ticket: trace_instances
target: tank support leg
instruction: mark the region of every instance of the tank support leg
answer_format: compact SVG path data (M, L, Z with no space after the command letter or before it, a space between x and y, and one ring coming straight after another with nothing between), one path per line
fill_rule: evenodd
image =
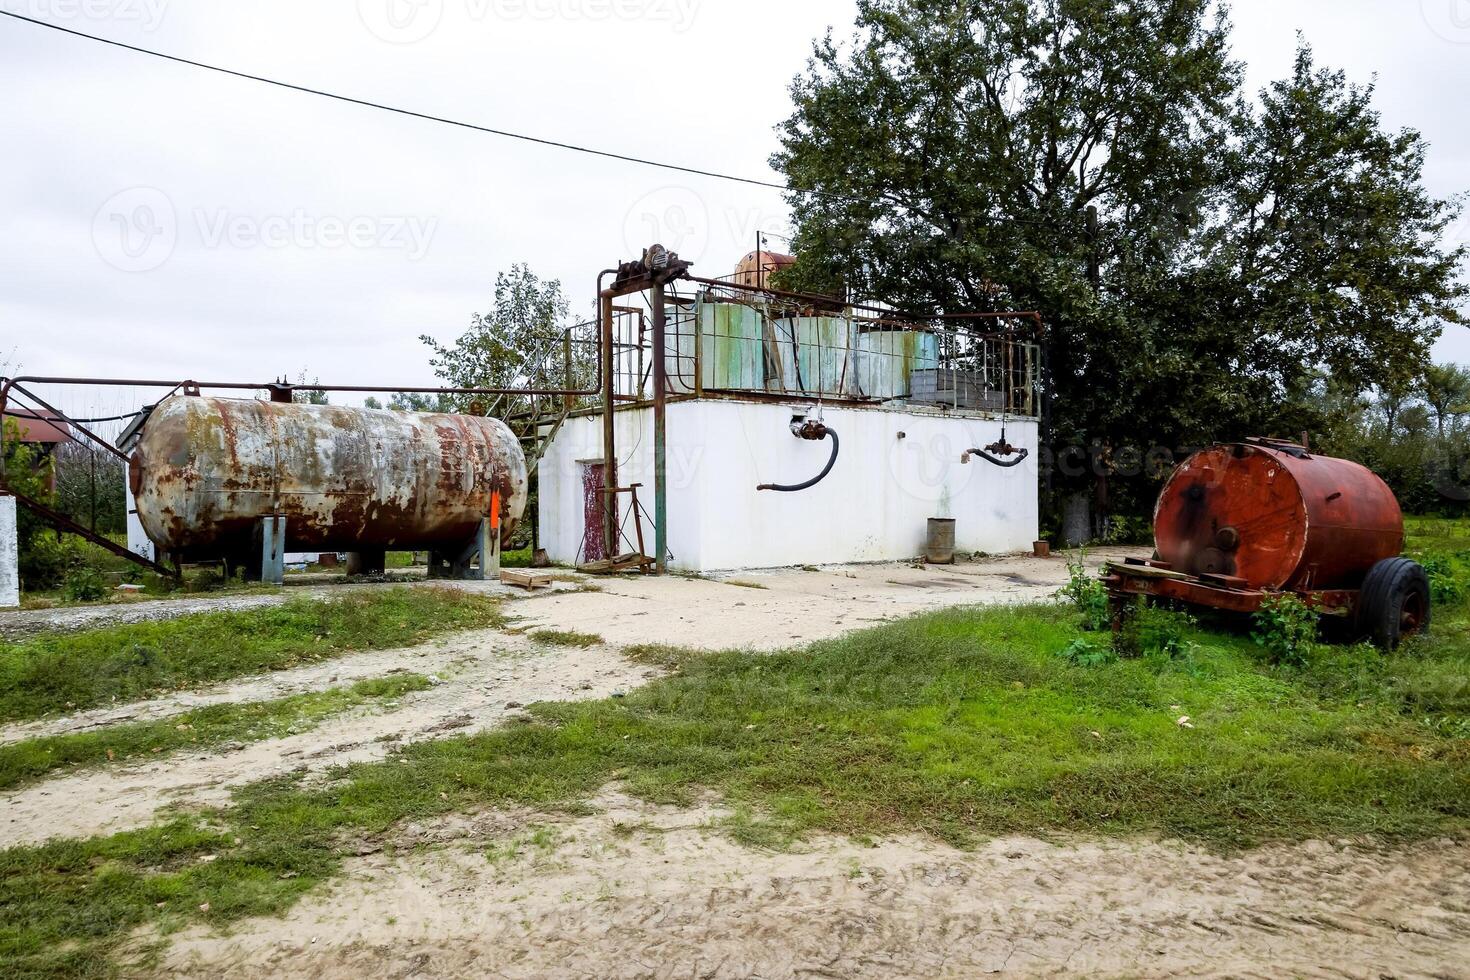
M462 548L431 549L429 553L428 574L430 578L481 580L498 578L500 563L500 539L498 530L492 527L489 519L482 519L477 531Z
M386 549L348 552L347 557L346 572L348 576L384 574L386 567Z
M20 588L18 566L18 522L17 499L10 495L0 495L0 608L11 608L20 606Z
M285 532L286 522L284 515L275 515L260 518L258 529L258 538L260 547L261 565L260 578L262 582L280 585L284 583Z

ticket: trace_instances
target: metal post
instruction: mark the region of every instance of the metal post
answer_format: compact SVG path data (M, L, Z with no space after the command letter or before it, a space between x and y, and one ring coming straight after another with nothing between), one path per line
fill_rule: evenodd
M563 343L564 376L563 383L569 387L572 387L573 369L572 340L572 329L568 328L564 334ZM566 411L570 412L575 409L576 399L574 395L569 394L564 397L564 406Z
M659 574L667 572L667 492L666 469L666 399L667 385L666 370L664 285L657 281L650 289L653 323L653 360L654 467L655 503L654 513L655 531L656 567Z
M614 420L615 388L613 301L611 294L600 298L601 356L602 371L604 487L610 488L618 486ZM604 497L604 558L616 557L618 542L618 514L615 496L607 493Z

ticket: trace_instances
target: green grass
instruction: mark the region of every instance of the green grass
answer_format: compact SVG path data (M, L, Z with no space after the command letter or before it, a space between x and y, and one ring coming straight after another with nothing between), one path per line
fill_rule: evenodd
M181 749L214 748L229 742L241 743L275 738L311 730L328 718L374 700L388 700L431 687L431 682L421 675L405 674L361 680L353 685L258 702L216 704L155 721L118 725L99 730L32 739L0 746L0 789L10 789L45 777L59 769L95 768L158 756Z
M1405 516L1406 552L1422 551L1454 552L1470 549L1470 518L1449 518L1426 516Z
M298 598L270 608L188 615L165 621L137 623L69 633L51 633L0 645L0 721L11 721L117 701L137 699L253 673L283 669L336 657L346 652L411 645L452 630L504 624L495 600L456 589L416 587L363 591L327 600Z
M1006 833L1149 834L1229 848L1273 840L1372 835L1380 839L1411 839L1470 831L1470 604L1441 604L1433 633L1387 656L1360 646L1317 648L1303 668L1268 667L1248 637L1190 628L1183 636L1188 654L1076 667L1058 654L1080 637L1076 611L1057 606L949 610L924 615L780 654L696 653L663 646L637 647L637 657L671 672L620 699L532 705L526 722L478 734L410 744L385 761L343 767L325 784L296 773L239 790L234 806L144 831L0 852L0 957L12 975L92 972L108 967L122 942L145 925L167 930L200 919L216 924L285 909L367 841L391 840L398 823L507 804L576 808L610 780L649 800L684 804L711 790L735 808L725 830L750 844L778 847L815 830L860 835L918 831L963 844ZM1445 536L1429 529L1419 547L1435 554Z
M532 631L527 634L530 639L537 643L545 645L584 648L598 645L604 642L603 638L599 635L569 630L540 629Z
M519 568L530 567L533 555L530 546L524 548L504 550L500 555L500 565L505 568Z

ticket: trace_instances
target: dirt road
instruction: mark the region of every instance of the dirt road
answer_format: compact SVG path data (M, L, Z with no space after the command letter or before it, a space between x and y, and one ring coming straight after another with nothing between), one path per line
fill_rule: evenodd
M1319 842L1222 857L1180 845L1133 841L1049 843L1027 838L996 839L971 852L908 836L867 845L819 838L795 853L751 852L710 827L726 814L716 808L660 809L608 792L594 815L569 820L515 812L408 829L408 838L440 847L356 860L345 877L286 916L239 923L225 935L198 928L174 938L165 964L172 975L205 978L258 976L353 978L366 976L715 978L1056 976L1461 977L1470 973L1470 847L1441 841L1398 852Z

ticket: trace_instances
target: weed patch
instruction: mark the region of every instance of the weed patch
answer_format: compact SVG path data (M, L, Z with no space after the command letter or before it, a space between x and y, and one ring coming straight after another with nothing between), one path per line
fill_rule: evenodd
M1083 555L1079 554L1077 561L1068 563L1069 581L1057 594L1057 598L1069 601L1081 615L1080 625L1082 629L1095 631L1107 628L1110 620L1108 596L1101 580L1086 568Z
M101 730L32 739L0 746L0 789L7 789L46 777L56 771L121 764L182 749L214 748L231 742L244 743L308 731L330 717L373 700L391 699L432 686L427 678L410 674L363 680L354 685L259 702L217 704L155 721L113 726Z
M1254 625L1252 637L1270 663L1301 667L1307 664L1318 635L1318 615L1295 594L1283 593L1264 598L1259 610L1252 617Z
M170 620L129 624L63 634L46 634L0 645L0 721L11 721L117 701L133 700L259 672L285 669L336 657L347 651L403 647L455 629L498 626L504 622L494 599L454 589L419 587L367 591L326 600L299 598L271 608L189 615Z
M544 645L583 648L599 645L604 642L601 636L577 631L543 629L529 632L527 636L534 642Z

